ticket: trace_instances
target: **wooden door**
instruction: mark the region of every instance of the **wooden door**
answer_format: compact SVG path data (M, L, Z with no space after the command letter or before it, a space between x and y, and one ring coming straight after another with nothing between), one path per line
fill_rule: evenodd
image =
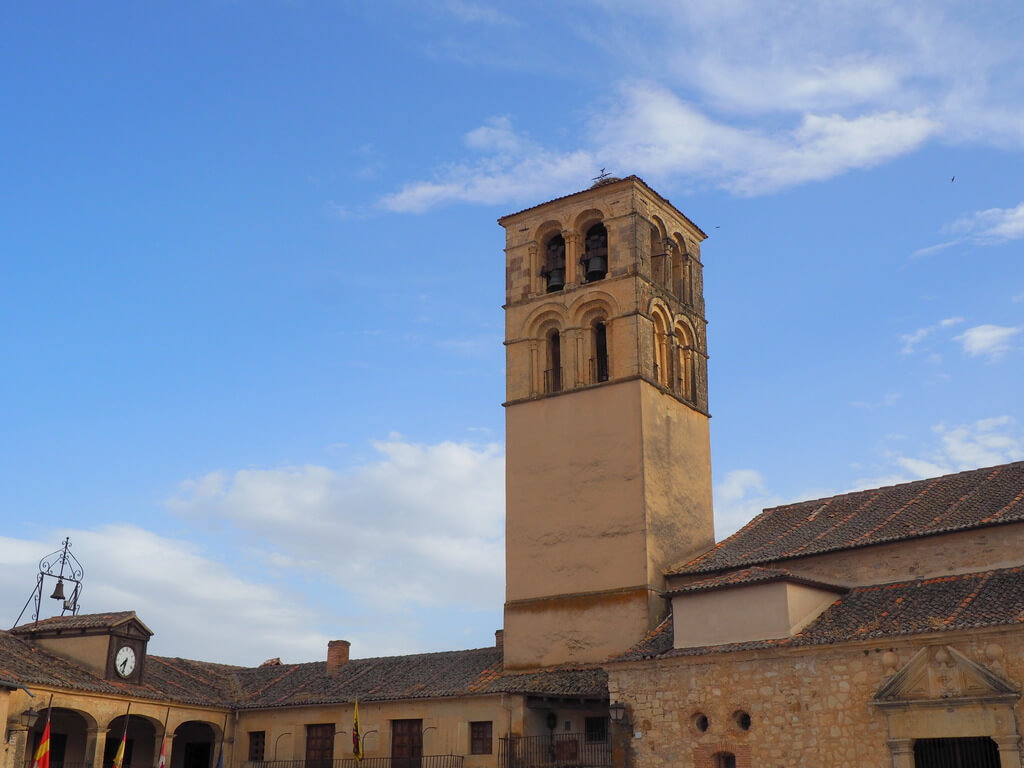
M422 753L422 743L423 731L421 719L391 720L392 730L392 768L420 768Z
M305 756L306 768L331 768L333 759L333 750L335 731L335 724L312 724L306 726L306 751Z

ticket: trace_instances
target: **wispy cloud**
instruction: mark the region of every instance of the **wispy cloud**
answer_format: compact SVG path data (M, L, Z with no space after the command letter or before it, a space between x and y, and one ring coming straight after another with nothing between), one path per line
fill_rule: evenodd
M179 493L167 503L171 510L190 519L228 525L268 555L301 560L340 589L380 605L460 606L490 607L501 604L503 579L504 461L500 446L447 442L432 445L414 444L395 437L374 444L378 460L347 472L316 465L209 473L184 483ZM396 591L392 582L378 576L389 573L416 573Z
M962 343L964 352L971 357L985 357L992 361L1000 360L1011 348L1011 342L1021 331L1021 327L1012 327L984 324L967 329L954 338Z
M883 112L848 118L835 114L807 114L789 130L771 131L755 126L734 126L714 119L665 88L649 82L621 84L618 102L600 114L587 117L588 135L583 148L563 152L544 148L514 130L508 117L496 117L465 135L465 145L484 156L443 169L435 180L412 182L381 200L384 207L394 211L421 212L445 202L457 201L489 204L536 199L578 189L598 165L627 169L654 179L681 176L709 182L740 195L756 195L811 181L824 180L854 168L867 168L916 148L932 134L935 125L924 113Z
M952 327L964 322L964 317L954 316L942 320L938 323L930 326L919 328L912 332L901 336L900 339L903 343L901 350L902 354L907 355L914 354L917 350L918 345L925 339L936 331L942 329Z
M739 195L758 195L871 167L913 151L930 140L1024 148L1024 54L1019 44L1020 27L1004 21L1015 16L1012 4L998 4L984 14L971 13L951 0L912 0L894 7L879 0L857 5L816 2L778 6L747 0L677 2L662 0L627 7L616 0L582 0L590 23L563 27L560 34L582 39L593 49L594 63L622 79L600 104L576 111L573 144L523 143L517 134L504 147L439 168L433 178L409 182L382 202L391 210L418 211L446 202L508 203L578 190L599 165L656 179L715 186ZM1012 210L993 209L971 223L980 238L1019 237ZM466 3L452 11L490 16L491 6ZM956 242L921 249L919 256L950 246ZM526 41L513 35L507 45L521 48ZM682 56L664 56L665 50L686 51ZM564 18L552 15L548 21L557 26ZM949 55L950 51L971 52L969 56Z
M951 231L967 233L973 241L983 244L998 244L1011 240L1024 239L1024 202L1012 208L995 208L979 211L959 219L950 226Z
M455 18L465 23L480 23L488 25L507 26L519 26L520 22L511 16L485 4L468 2L464 0L446 0L443 7Z
M1007 414L963 424L951 425L940 423L931 429L937 442L914 453L903 451L887 451L884 456L886 467L882 474L860 478L854 482L852 489L868 488L920 479L971 469L1024 459L1024 438L1012 417Z

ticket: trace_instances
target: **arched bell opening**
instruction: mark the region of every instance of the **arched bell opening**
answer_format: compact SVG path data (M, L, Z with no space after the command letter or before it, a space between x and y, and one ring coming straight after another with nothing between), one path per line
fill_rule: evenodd
M546 289L548 293L564 289L566 278L566 246L564 237L560 234L556 234L546 241L544 248L544 262L540 275L546 279Z
M211 724L199 721L188 721L178 726L174 733L174 743L170 768L213 768L218 744L218 732Z
M608 237L606 227L599 222L588 229L585 236L584 252L581 261L585 269L585 278L587 282L594 282L605 278L608 271Z
M661 387L669 387L672 380L672 357L670 353L670 332L667 319L661 311L655 310L652 314L652 319L654 354L654 379Z
M95 720L88 714L71 709L55 707L50 711L43 709L33 728L28 735L26 757L30 766L38 748L49 716L50 728L50 768L91 768L92 763L89 739L89 730L95 728Z
M155 764L159 746L159 739L156 725L148 718L136 715L122 715L113 719L107 727L103 758L103 768L113 766L123 741L124 747L121 759L121 768L151 768Z

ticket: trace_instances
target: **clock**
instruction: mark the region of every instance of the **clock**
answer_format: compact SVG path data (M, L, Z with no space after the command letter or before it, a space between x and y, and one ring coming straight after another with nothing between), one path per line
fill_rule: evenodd
M133 648L127 645L120 647L116 653L114 664L116 673L123 678L127 678L131 677L135 670L136 664L136 654Z

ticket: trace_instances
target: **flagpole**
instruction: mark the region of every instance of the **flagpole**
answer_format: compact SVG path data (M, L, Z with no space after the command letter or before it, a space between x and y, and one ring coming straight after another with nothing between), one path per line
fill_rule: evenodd
M50 725L52 714L52 703L54 696L52 692L47 707L47 720L40 738L40 741L33 758L33 768L50 768Z
M129 701L127 705L124 728L121 742L115 755L113 762L113 768L122 768L126 746L127 731L130 719L130 714L131 702Z
M167 725L169 718L170 707L167 708L163 725L163 732L160 751L157 768L165 768L166 762L166 749Z

